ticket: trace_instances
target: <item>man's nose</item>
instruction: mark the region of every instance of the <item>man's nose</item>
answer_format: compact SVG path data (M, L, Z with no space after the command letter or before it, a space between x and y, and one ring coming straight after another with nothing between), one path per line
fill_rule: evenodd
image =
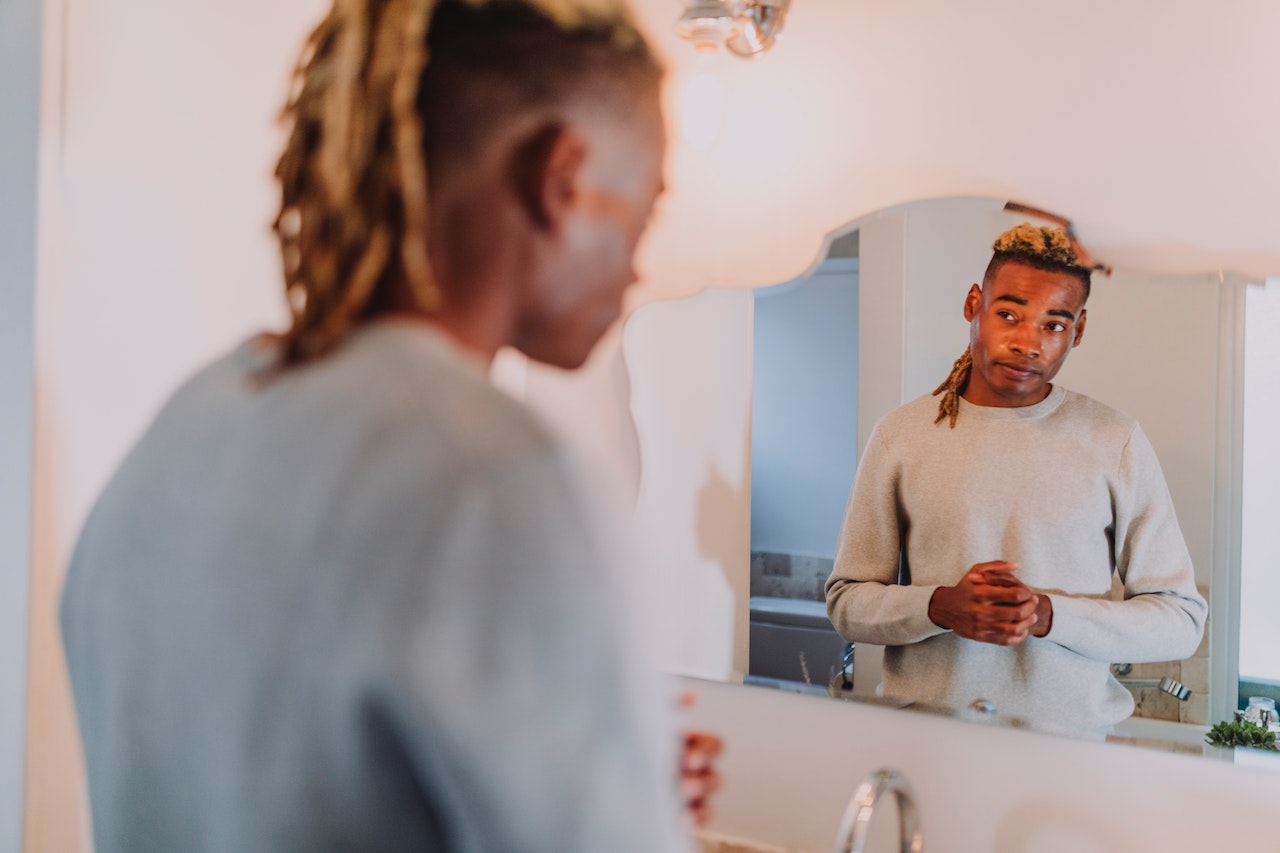
M1009 344L1010 350L1026 358L1037 358L1040 353L1040 343L1039 336L1034 328L1028 324L1019 324L1011 333Z

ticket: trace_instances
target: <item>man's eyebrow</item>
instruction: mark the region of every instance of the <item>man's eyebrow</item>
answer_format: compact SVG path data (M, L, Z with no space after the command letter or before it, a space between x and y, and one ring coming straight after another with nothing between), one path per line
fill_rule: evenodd
M1011 294L1005 294L994 297L993 302L1007 301L1024 307L1030 303L1027 299ZM1066 318L1074 321L1077 319L1077 315L1065 309L1050 309L1045 312L1051 316L1057 316Z

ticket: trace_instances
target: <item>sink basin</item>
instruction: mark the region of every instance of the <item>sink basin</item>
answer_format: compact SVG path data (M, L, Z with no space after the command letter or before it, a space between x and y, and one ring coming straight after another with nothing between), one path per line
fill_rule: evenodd
M1204 738L1209 730L1210 726L1139 717L1131 717L1115 725L1115 735L1119 737L1162 740L1166 740L1188 745L1199 745L1204 743Z

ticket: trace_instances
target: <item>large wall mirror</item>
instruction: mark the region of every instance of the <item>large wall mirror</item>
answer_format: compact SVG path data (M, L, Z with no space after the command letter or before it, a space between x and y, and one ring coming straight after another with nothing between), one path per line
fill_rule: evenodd
M1034 217L1011 211L1001 199L949 198L916 202L873 213L828 233L811 268L795 280L761 288L709 290L688 299L645 306L629 321L624 338L643 464L639 512L657 540L651 554L663 583L659 653L672 671L790 689L826 697L875 700L881 649L860 645L851 651L826 620L823 593L857 462L875 423L893 408L935 389L969 340L962 305L970 285L981 280L996 235ZM1237 705L1243 333L1248 280L1224 271L1175 275L1118 268L1110 277L1095 275L1086 336L1054 381L1136 417L1158 455L1211 617L1199 650L1191 658L1117 668L1113 675L1135 695L1136 712L1114 738L1198 753L1204 726L1228 716ZM1169 681L1185 688L1174 696Z

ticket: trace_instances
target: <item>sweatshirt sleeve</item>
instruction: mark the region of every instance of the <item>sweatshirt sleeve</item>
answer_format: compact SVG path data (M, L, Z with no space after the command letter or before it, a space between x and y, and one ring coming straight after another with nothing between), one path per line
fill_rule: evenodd
M928 604L937 585L912 585L898 583L904 529L899 503L900 464L883 423L875 428L863 455L845 513L835 555L833 571L825 586L828 615L837 631L848 641L887 645L907 645L946 632L928 618Z
M1172 499L1153 448L1139 426L1135 425L1121 455L1113 486L1114 526L1113 543L1117 573L1123 585L1123 601L1052 594L1053 622L1047 638L1083 656L1098 660L1135 663L1183 659L1193 655L1202 638L1208 605L1197 590L1191 558L1177 521Z

